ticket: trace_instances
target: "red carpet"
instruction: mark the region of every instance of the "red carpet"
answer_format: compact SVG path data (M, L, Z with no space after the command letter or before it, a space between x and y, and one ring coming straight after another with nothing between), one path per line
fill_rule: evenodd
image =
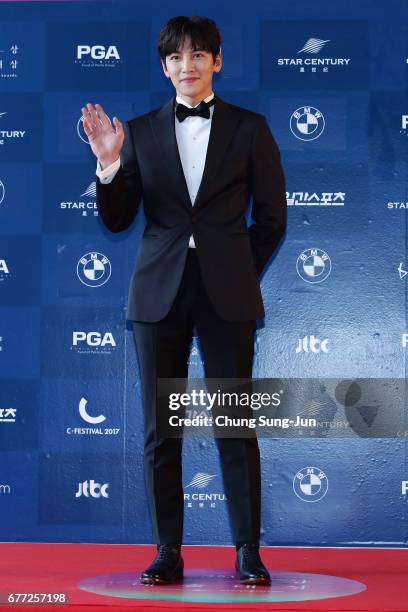
M175 607L184 610L194 609L241 610L257 609L261 610L378 611L408 611L408 552L404 549L266 548L262 548L262 557L273 577L274 572L298 572L351 579L364 584L366 589L356 594L311 601L246 603L166 601L105 596L78 589L78 583L89 578L108 574L119 575L126 573L134 574L134 578L137 582L137 574L154 558L154 546L133 545L51 544L0 544L0 591L3 597L6 592L69 593L70 606L19 605L17 610L64 610L71 609L78 611L108 609L109 612L131 607L135 610L150 611ZM235 556L233 547L195 547L183 546L186 576L196 568L232 568ZM160 597L160 587L147 587L146 597ZM302 584L307 581L298 580L297 587L302 597ZM11 610L11 606L1 605L0 610ZM211 575L206 582L211 585ZM255 594L252 586L250 597ZM289 592L293 587L288 583ZM271 588L273 593L274 580Z

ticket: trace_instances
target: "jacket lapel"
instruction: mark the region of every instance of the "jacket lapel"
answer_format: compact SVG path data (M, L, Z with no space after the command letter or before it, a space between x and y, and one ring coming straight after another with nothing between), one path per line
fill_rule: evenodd
M191 210L192 206L183 170L176 140L174 112L175 96L150 119L157 149L163 159L163 169L167 174L168 182L180 196L184 205ZM216 96L203 175L194 205L195 209L203 203L219 168L235 130L239 119L235 113L231 112L231 107L226 103Z
M233 107L216 96L208 145L205 165L201 182L195 201L195 208L203 204L216 178L217 173L222 163L225 154L239 122L239 117L233 111Z
M161 156L163 163L162 168L167 175L168 183L180 196L184 204L190 209L192 207L187 185L184 174L178 149L174 124L174 113L175 95L150 119L157 150Z

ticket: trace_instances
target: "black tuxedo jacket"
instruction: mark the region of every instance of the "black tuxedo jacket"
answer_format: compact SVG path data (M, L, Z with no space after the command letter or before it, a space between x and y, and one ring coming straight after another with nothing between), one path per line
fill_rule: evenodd
M119 232L128 228L134 219L142 198L147 222L141 242L129 291L127 319L153 323L165 317L174 301L183 273L190 235L194 236L203 281L215 309L223 319L231 321L263 319L264 311L259 281L260 274L284 233L286 224L286 204L285 181L280 161L280 153L263 115L225 102L216 95L203 177L193 206L190 199L178 151L174 122L175 95L167 104L160 108L126 122L124 145L120 156L121 166L111 183L103 185L97 178L97 205L101 219L110 231ZM252 216L254 223L248 228L244 217L252 195L253 201Z

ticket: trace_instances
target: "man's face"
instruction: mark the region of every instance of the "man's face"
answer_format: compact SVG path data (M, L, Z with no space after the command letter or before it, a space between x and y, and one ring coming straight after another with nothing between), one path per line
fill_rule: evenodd
M163 69L166 76L170 78L178 94L192 105L206 97L212 92L212 79L213 73L221 71L221 55L218 54L214 63L212 53L201 50L192 51L190 38L186 38L181 48L176 52L166 56L166 62L162 62Z

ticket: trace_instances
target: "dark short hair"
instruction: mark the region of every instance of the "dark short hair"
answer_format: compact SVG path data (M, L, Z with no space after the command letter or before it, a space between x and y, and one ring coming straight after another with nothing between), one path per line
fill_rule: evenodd
M177 16L169 20L161 30L159 35L157 48L160 56L164 63L167 56L178 51L182 45L186 37L190 37L193 51L203 50L211 53L215 62L216 55L220 53L221 37L219 30L215 22L207 17L195 16Z

